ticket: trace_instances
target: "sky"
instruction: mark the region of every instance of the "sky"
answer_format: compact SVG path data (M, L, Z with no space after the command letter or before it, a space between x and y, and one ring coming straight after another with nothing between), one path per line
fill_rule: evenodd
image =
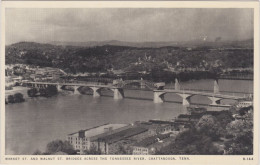
M6 19L6 43L7 45L23 41L28 41L46 43L55 41L68 42L77 42L100 41L116 40L134 42L149 42L172 41L187 41L201 39L212 41L219 37L223 40L243 40L253 38L253 9L191 9L185 8L181 9L173 8L164 9L160 8L155 9L143 8L102 8L104 9L96 8L64 9L52 8L34 9L26 8L22 9L8 8L5 13Z

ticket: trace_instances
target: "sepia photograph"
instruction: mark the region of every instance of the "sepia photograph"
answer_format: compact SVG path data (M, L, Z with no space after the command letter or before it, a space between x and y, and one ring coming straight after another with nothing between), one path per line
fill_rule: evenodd
M92 155L140 155L169 156L180 155L184 156L197 155L246 155L249 160L255 155L254 134L254 96L255 92L254 77L255 52L254 16L255 12L254 8L182 7L107 7L86 7L79 8L67 7L62 8L56 7L5 7L4 14L4 53L0 57L5 59L3 80L5 88L1 93L5 97L4 112L4 138L4 154L9 156L30 155L46 156L55 155L73 155L77 156Z

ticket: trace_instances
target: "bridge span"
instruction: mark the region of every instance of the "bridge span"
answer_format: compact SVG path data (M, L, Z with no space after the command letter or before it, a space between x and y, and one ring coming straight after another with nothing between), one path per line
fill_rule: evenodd
M195 95L205 96L209 98L211 100L211 104L209 105L221 105L221 103L220 101L224 99L229 99L236 100L243 99L244 97L221 94L220 94L218 82L217 80L214 81L214 85L213 92L206 92L196 91L184 90L180 90L180 85L177 79L175 79L175 89L170 89L156 90L152 91L154 92L154 103L160 103L164 102L164 95L168 93L174 93L178 95L182 98L182 104L186 106L190 105L190 98Z
M33 87L37 88L41 88L46 87L50 85L56 86L59 92L60 91L62 90L64 86L70 86L75 89L74 90L74 94L79 94L81 93L77 90L81 87L87 87L92 89L93 91L93 97L100 97L101 95L101 89L105 88L110 90L113 91L114 95L114 99L118 100L119 99L123 99L124 97L124 89L123 89L127 84L136 83L140 83L140 87L143 88L147 87L153 91L154 97L153 99L154 103L163 103L164 101L164 95L168 93L174 93L182 98L182 104L186 106L190 105L190 98L195 95L205 96L211 100L211 105L221 106L221 100L226 99L231 99L236 100L243 99L244 97L221 94L220 94L217 79L214 83L214 85L213 92L194 91L186 90L182 90L180 89L180 85L177 79L175 79L175 89L164 89L165 85L165 83L156 83L150 82L146 80L140 79L142 80L114 80L112 84L105 85L90 83L64 83L54 82L56 83L48 82L23 82L20 84L26 84Z
M122 99L124 96L124 92L122 88L116 87L112 85L107 85L91 84L85 83L87 84L81 83L60 83L42 82L23 82L20 84L25 84L30 85L33 87L37 88L41 88L49 86L49 85L56 86L58 91L62 91L62 87L65 86L70 86L74 88L74 94L79 94L81 93L77 90L81 87L88 87L93 90L93 97L99 97L101 96L101 92L100 92L102 88L106 88L112 90L114 94L114 99Z
M233 96L227 95L215 93L201 92L195 91L181 90L169 89L166 89L162 90L154 90L154 103L160 103L164 102L164 95L168 93L174 93L178 95L183 98L182 104L185 105L190 105L190 98L195 95L205 96L209 98L211 101L212 102L211 105L220 105L220 101L224 99L230 99L237 100L242 99L245 97Z

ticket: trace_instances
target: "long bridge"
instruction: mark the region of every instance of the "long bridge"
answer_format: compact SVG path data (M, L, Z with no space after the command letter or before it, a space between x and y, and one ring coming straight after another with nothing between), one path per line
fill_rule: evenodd
M21 82L21 85L25 84L25 85L36 88L43 88L47 87L51 85L57 87L58 91L62 91L64 86L69 86L73 88L74 90L74 94L79 94L81 93L77 90L81 87L87 87L93 90L93 97L100 97L101 95L101 90L105 88L110 90L113 91L115 100L123 99L124 97L124 87L128 84L135 83L139 83L141 88L146 88L146 87L153 91L154 97L153 99L154 103L163 103L164 101L164 96L168 93L174 93L182 98L182 104L186 106L190 105L190 98L195 95L205 96L211 100L211 105L221 105L221 100L226 99L231 99L236 100L243 99L244 97L221 94L220 94L217 80L215 80L214 84L214 88L213 92L192 91L188 90L180 90L180 85L177 79L175 79L175 89L164 89L165 85L166 84L162 82L160 83L154 83L146 80L140 79L142 80L114 80L113 83L106 85L91 83L84 83L62 82L33 82L31 81Z
M64 82L62 83L58 82L52 83L54 82L37 82L29 81L21 82L21 85L25 84L35 88L44 88L50 86L50 85L55 86L56 86L58 91L60 91L62 90L64 86L69 86L73 88L74 90L74 94L79 94L81 93L77 90L81 87L87 87L93 90L93 97L100 97L101 95L101 90L105 88L110 90L113 91L114 95L114 99L116 99L116 100L124 98L124 92L123 87L127 85L128 84L135 83L139 83L141 88L146 88L146 87L152 90L155 89L163 89L163 88L165 85L165 83L153 83L142 79L140 80L124 80L126 81L120 80L114 80L112 84L106 85L97 84L93 83L78 83Z

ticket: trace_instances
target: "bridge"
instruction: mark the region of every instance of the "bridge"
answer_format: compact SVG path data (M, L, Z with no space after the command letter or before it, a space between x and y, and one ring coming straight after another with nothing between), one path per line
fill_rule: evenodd
M39 88L45 88L51 85L56 87L58 91L62 91L63 88L61 87L65 86L69 86L74 88L74 94L79 94L81 93L77 90L81 87L87 87L93 90L93 97L100 97L101 95L101 89L106 88L112 90L114 94L114 99L119 100L117 99L121 99L124 97L124 93L123 89L118 87L114 87L113 85L103 85L95 84L71 83L60 83L42 82L22 82L21 85L25 84L27 85L31 85L32 87Z
M123 99L124 97L124 87L128 84L135 83L139 83L141 89L146 87L153 91L154 97L153 99L154 103L163 103L164 101L164 95L168 93L174 93L182 98L182 104L186 106L190 105L190 98L195 95L205 96L211 100L211 105L221 105L221 100L226 99L230 99L237 100L242 99L245 97L234 96L230 95L220 94L217 80L215 80L214 84L214 88L213 92L197 91L184 90L180 90L180 85L177 79L175 79L175 89L164 89L165 85L166 84L162 82L160 83L156 83L141 79L139 80L126 80L118 79L120 80L115 80L110 84L106 85L90 83L75 83L69 82L71 83L64 82L66 83L62 83L54 82L56 83L48 82L22 82L22 84L26 84L33 87L38 88L42 88L46 87L50 85L55 86L57 87L58 91L62 90L64 86L70 86L75 89L74 90L74 94L79 94L81 93L77 90L81 87L87 87L93 90L93 97L100 97L101 95L101 90L105 88L110 90L113 91L114 95L114 99L118 100L119 99Z
M175 79L175 89L170 89L156 90L152 91L154 92L154 103L160 103L164 102L164 95L168 93L174 93L178 95L182 98L182 104L186 106L190 105L190 98L195 95L205 96L209 98L211 100L211 104L209 105L221 105L221 100L226 99L239 100L245 98L243 97L228 95L220 94L219 89L218 82L216 79L214 82L214 88L213 92L205 92L186 90L180 90L180 85L177 79Z
M64 82L66 83L52 82L35 82L29 81L25 82L21 82L21 85L25 84L35 88L45 88L51 85L54 86L56 86L57 90L60 91L62 90L64 86L69 86L73 88L74 90L74 94L79 94L81 93L77 90L81 87L87 87L93 90L93 97L100 97L101 95L101 90L105 88L110 90L113 91L114 95L114 99L118 100L119 99L123 99L124 97L124 92L123 87L128 84L135 83L140 83L140 87L143 88L147 87L152 90L155 89L163 89L163 88L165 85L165 83L155 83L144 80L142 78L139 80L124 80L126 81L120 80L114 80L112 84L107 85L103 85L94 83L72 83Z
M139 83L140 84L140 88L143 89L147 88L151 90L154 90L155 88L158 89L163 89L165 85L166 84L162 82L160 83L155 83L147 80L143 80L143 78L139 79L141 80L121 80L123 79L115 80L113 82L113 86L114 86L122 88L129 84L135 83Z

